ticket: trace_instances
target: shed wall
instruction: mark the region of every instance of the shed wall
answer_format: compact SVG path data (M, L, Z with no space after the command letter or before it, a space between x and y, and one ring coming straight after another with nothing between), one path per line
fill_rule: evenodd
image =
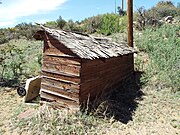
M81 89L80 94L80 102L83 102L88 100L89 96L91 101L93 99L104 91L110 91L112 86L113 87L118 86L118 83L124 79L128 76L134 71L133 62L133 54L128 54L130 55L126 55L112 58L106 59L98 59L91 61L93 60L82 60L81 82L80 89Z
M81 60L75 55L67 48L62 45L59 41L54 39L50 36L48 36L48 40L44 42L44 52L43 57L42 74L42 78L40 94L41 98L48 100L53 103L54 102L60 106L68 108L72 107L79 106L79 98L80 80L80 76Z

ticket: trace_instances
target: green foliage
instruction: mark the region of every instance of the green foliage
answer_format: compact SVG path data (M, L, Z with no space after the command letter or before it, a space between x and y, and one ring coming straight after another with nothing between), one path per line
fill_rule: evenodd
M177 8L180 8L180 2L177 3Z
M15 28L12 28L13 32L10 33L14 33L13 36L12 40L13 39L18 39L22 38L29 39L27 40L33 39L33 35L37 29L37 26L33 25L31 24L33 23L26 24L28 23L23 23L16 25Z
M122 11L124 10L119 6L117 7L118 11L118 14L121 16L127 15L126 11Z
M143 7L138 8L137 11L134 12L134 20L136 21L135 26L135 28L139 30L143 30L149 27L158 27L162 25L163 24L163 20L168 16L172 16L176 21L177 22L178 22L178 18L180 15L180 7L179 9L177 4L177 7L173 5L174 4L170 1L159 1L155 6L147 10Z
M60 15L59 18L55 21L57 22L57 26L61 29L63 29L64 25L65 27L66 22Z
M31 24L33 23L26 24L28 23L22 23L17 25L13 28L6 28L0 29L0 44L6 43L11 40L14 39L18 39L22 38L30 40L33 39L33 35L37 29L37 26L33 25Z
M2 62L1 60L2 69L1 76L3 79L5 75L8 78L12 79L13 76L13 80L15 78L18 78L21 74L22 76L23 67L24 69L23 64L25 61L24 59L25 57L22 52L22 49L21 48L17 48L17 47L11 44L6 44L8 45L4 48L3 48L0 50L1 54L1 58Z
M151 77L156 75L158 80L168 86L170 86L175 90L180 90L180 47L180 43L179 32L180 26L176 25L165 25L155 31L151 30L153 29L148 29L143 32L142 37L140 37L137 41L137 45L139 49L143 51L148 53L150 58L151 62L146 72L145 79L146 80L151 78Z
M162 19L162 18L167 16L171 16L175 17L176 16L180 16L180 9L174 6L172 2L170 1L161 1L157 3L156 6L148 10L148 15L149 13L152 17L153 16L158 19Z
M82 25L83 32L88 33L93 33L97 32L97 31L99 28L101 23L102 17L102 15L98 15L96 16L91 17L84 19L81 23L81 27Z
M8 34L7 29L0 29L0 44L2 44L8 42Z
M126 24L127 22L126 18L128 17L125 16L120 18L120 16L116 14L104 14L102 17L102 18L99 29L98 28L98 33L100 33L106 35L111 35L113 33L124 32L125 29L123 28L126 28Z
M57 23L56 21L49 21L45 23L46 26L52 28L56 28L58 24Z
M122 17L116 14L112 14L114 13L110 14L106 14L94 16L86 19L81 22L80 26L82 27L83 31L83 32L90 33L96 33L96 32L100 34L106 35L110 35L114 33L122 32L126 31L127 25L127 16L122 16Z
M82 28L79 26L78 22L73 22L73 20L69 20L63 28L63 29L71 31L82 32Z
M29 41L29 42L26 40L21 40L15 41L17 40L13 40L9 42L9 43L1 45L0 52L0 71L1 79L4 80L10 80L14 79L19 80L23 80L31 76L33 76L38 75L38 71L39 73L41 67L42 51L42 44L39 42Z

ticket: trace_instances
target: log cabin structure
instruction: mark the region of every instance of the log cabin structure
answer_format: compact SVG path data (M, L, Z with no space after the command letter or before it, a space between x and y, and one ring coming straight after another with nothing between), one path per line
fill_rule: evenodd
M35 39L44 41L43 59L42 70L42 76L40 93L40 97L47 100L51 104L59 107L63 107L71 109L76 108L80 108L81 105L87 101L92 101L96 98L103 92L107 92L118 85L121 81L129 76L133 73L134 69L133 58L133 54L137 51L133 48L128 46L128 44L124 42L118 43L112 42L111 39L106 38L94 37L89 35L47 28L41 25L42 30L37 31L35 35L34 34Z

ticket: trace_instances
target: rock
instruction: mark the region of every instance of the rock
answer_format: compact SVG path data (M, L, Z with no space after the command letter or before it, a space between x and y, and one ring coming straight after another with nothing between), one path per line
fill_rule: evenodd
M36 110L34 109L28 109L30 110L26 110L26 111L21 113L18 115L18 119L22 119L29 118L33 117L36 113Z
M173 19L173 16L167 16L165 19L166 22L171 23L172 23Z

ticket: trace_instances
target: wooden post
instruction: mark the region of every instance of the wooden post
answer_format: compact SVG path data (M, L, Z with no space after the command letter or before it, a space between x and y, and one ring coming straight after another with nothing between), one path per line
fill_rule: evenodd
M133 47L133 0L127 0L127 8L128 22L128 45L132 47Z
M115 1L115 15L117 13L116 10L116 0Z
M122 0L122 11L124 11L124 0Z

